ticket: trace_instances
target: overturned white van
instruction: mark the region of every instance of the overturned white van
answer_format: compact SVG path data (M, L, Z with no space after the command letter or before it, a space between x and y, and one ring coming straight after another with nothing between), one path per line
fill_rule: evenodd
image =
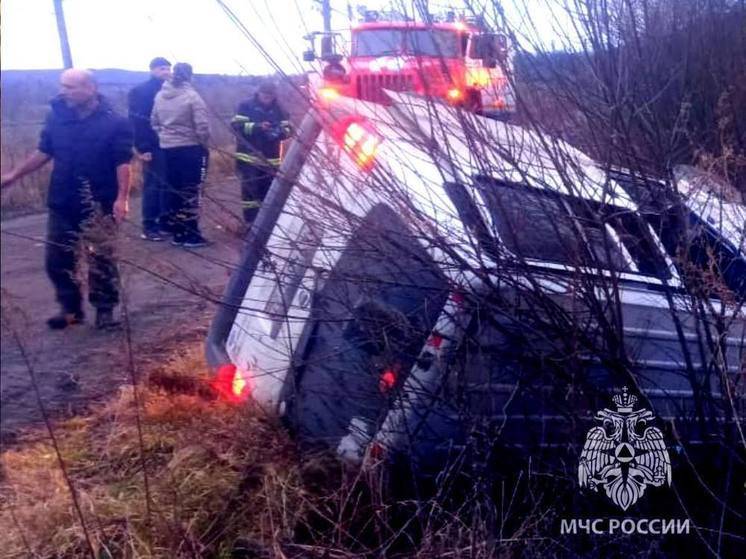
M668 427L667 435L689 443L705 442L730 425L744 410L742 393L746 345L746 260L742 244L723 236L723 228L668 190L664 202L641 201L649 190L631 175L605 170L571 146L537 132L475 116L413 96L394 93L389 107L340 97L318 103L305 118L247 240L243 261L233 276L207 337L207 357L237 401L247 396L272 413L280 414L307 440L322 442L350 458L362 458L367 450L418 452L427 456L458 450L474 434L511 447L547 448L582 442L589 418L608 403L610 393L626 387ZM743 237L743 221L727 234Z

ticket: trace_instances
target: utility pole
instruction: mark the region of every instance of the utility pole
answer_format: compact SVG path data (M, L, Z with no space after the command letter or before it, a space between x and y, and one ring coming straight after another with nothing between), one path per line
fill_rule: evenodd
M321 5L323 20L323 27L325 33L331 33L331 5L330 0L321 0Z
M54 4L56 18L58 31L59 36L64 67L69 68L73 67L71 52L67 34L66 26L62 4L62 0L53 0Z

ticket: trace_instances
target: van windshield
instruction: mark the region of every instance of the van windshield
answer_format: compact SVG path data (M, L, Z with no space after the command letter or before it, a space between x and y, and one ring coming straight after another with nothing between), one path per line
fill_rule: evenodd
M381 29L368 29L355 32L353 42L352 55L359 57L372 57L410 55L435 57L456 58L461 56L461 43L458 32L439 29L417 29L411 30L388 28Z

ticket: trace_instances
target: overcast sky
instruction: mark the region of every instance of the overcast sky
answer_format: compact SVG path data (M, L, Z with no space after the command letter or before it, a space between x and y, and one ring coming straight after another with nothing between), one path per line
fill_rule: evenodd
M260 74L274 72L272 64L251 43L229 19L216 0L63 0L74 65L80 67L146 70L148 61L155 56L164 56L173 61L190 61L197 73ZM225 0L227 4L285 72L294 73L306 69L299 58L307 43L302 38L307 32L322 29L322 19L315 0ZM38 69L61 68L62 62L52 0L1 0L0 7L2 21L1 52L3 69ZM552 25L541 0L507 0L506 9L518 26L526 5L541 27L544 39L552 37ZM333 0L333 26L341 30L349 26L347 15L347 0ZM349 1L352 6L362 4L374 9L391 3L385 0ZM443 0L442 5L458 6L461 2Z

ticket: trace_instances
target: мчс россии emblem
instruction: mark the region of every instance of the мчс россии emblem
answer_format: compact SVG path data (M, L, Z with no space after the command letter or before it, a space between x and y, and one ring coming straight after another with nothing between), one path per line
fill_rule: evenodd
M642 497L647 485L660 486L665 483L671 485L671 462L662 433L657 427L648 427L647 423L655 417L648 409L632 410L638 397L628 394L627 387L613 398L617 410L604 409L597 412L595 419L602 422L601 426L594 427L588 431L580 459L578 473L580 486L596 491L602 486L610 500L625 511Z

